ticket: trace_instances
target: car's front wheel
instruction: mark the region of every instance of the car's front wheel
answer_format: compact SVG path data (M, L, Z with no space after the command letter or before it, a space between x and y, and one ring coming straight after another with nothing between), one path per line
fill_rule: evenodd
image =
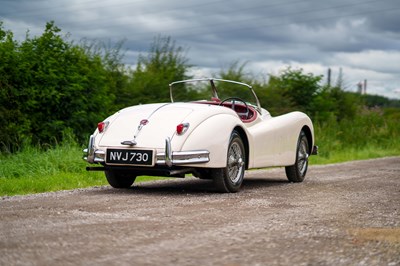
M129 174L125 172L113 170L106 170L105 173L108 183L114 188L127 188L131 187L134 182L136 178L136 176Z
M304 180L307 170L308 166L309 150L309 145L308 140L304 132L305 131L301 131L298 140L296 152L296 160L294 165L285 167L286 175L289 181L292 182L301 182Z
M216 169L212 169L211 172L216 187L218 191L223 193L230 192L235 192L239 191L243 181L245 169L245 157L246 155L244 145L242 140L238 133L234 131L231 136L228 148L227 157L227 166L224 168Z

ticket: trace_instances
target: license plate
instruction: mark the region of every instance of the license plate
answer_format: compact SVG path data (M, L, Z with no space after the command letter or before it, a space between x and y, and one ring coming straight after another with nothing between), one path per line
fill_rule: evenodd
M117 149L107 149L106 162L107 164L122 165L128 165L149 166L153 166L153 158L154 158L153 154L154 154L153 150L139 150Z

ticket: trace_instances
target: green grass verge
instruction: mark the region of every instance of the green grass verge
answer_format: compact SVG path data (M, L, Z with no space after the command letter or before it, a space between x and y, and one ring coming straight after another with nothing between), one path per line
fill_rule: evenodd
M323 148L318 156L311 156L309 162L310 160L310 165L317 165L324 164L337 163L355 160L365 160L369 159L386 157L393 156L400 156L400 151L398 147L396 147L385 149L381 147L375 146L367 146L369 147L357 148L349 148L344 150L336 151L329 153L329 155L325 154L325 150L324 152Z
M28 194L88 187L108 185L103 172L87 172L85 168L87 164L81 159L81 149L76 145L63 145L47 151L31 148L25 151L12 155L0 157L0 196L8 196ZM310 156L310 165L319 164L324 164L341 162L353 160L358 160L400 155L400 150L399 145L388 148L372 145L360 148L351 148L326 152L322 144L319 156ZM146 177L138 177L135 182L143 182L160 178Z
M38 175L26 176L22 178L0 178L0 196L8 196L30 194L73 189L108 185L103 172L89 172L83 171L80 173L69 173L61 172L56 174L46 175ZM159 178L143 176L136 179L135 183L144 182L157 179Z
M88 187L107 185L107 181L103 172L88 172L84 169L88 164L81 159L82 155L82 149L75 142L62 144L46 151L29 146L23 149L23 151L10 155L0 154L0 196L7 196L28 194ZM156 179L158 178L144 176L137 178L136 182L143 182Z
M310 157L310 164L321 164L334 163L355 160L359 160L400 155L400 109L396 109L396 113L392 108L386 112L373 110L372 111L364 110L363 114L352 120L343 120L339 122L334 120L319 124L314 125L315 127L316 145L318 145L320 151L319 155Z

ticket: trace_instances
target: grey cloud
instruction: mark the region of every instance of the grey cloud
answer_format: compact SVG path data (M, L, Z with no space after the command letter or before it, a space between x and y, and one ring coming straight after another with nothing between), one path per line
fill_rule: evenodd
M366 51L382 51L384 59L389 53L397 56L400 52L400 6L397 0L339 0L335 1L301 0L266 1L258 0L247 1L233 0L206 0L201 2L193 0L183 2L176 0L167 1L159 0L148 1L142 0L103 0L73 1L61 0L57 1L43 0L30 1L26 0L1 0L0 19L5 22L4 27L13 31L15 35L23 39L28 28L32 34L41 34L47 21L53 20L66 33L71 33L71 38L78 40L85 38L115 42L126 39L124 46L128 51L125 59L128 64L135 65L138 54L147 51L155 36L170 36L179 45L188 48L187 56L192 64L199 68L212 69L223 67L236 60L248 61L256 65L270 65L274 62L295 62L306 65L319 65L321 69L333 65L351 69L353 73L365 73L357 70L360 66L351 61L351 57L359 54L370 56ZM392 74L396 71L393 66L383 68L381 64L375 68L373 64L367 67L381 75L376 75L383 87L400 87L400 79L384 81L385 71ZM380 59L372 56L368 62ZM360 79L355 74L351 79Z

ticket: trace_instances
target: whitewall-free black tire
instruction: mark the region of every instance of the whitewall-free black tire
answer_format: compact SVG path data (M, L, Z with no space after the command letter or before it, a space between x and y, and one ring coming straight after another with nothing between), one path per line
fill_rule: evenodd
M113 170L106 170L105 173L108 183L114 188L127 188L131 187L134 182L137 176L133 176L125 172Z

